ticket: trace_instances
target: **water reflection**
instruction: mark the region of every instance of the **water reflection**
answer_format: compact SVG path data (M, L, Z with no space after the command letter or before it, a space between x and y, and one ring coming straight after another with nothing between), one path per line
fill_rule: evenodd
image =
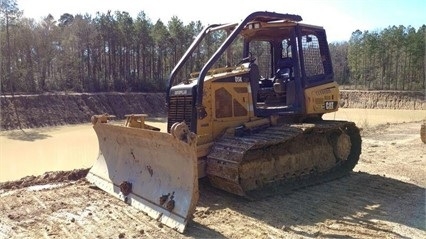
M33 141L47 139L45 138L51 137L51 135L37 131L30 131L21 130L17 131L13 131L6 134L6 136L7 138L12 140L29 141Z

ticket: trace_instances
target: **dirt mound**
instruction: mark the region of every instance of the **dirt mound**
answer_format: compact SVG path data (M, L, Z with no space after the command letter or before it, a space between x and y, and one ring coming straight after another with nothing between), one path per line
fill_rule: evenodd
M65 171L47 172L42 175L38 176L29 176L22 178L19 180L0 183L0 190L2 189L6 190L11 189L18 189L36 185L40 185L56 183L60 183L79 180L85 177L90 169L77 169L70 171Z

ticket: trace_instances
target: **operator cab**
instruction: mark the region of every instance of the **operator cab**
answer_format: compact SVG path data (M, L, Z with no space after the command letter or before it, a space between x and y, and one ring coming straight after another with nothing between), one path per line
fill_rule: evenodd
M324 29L320 27L302 24L293 22L284 21L282 22L269 22L251 23L259 27L247 27L242 34L246 36L244 49L246 50L245 54L252 54L256 59L255 63L260 75L260 79L250 79L253 81L251 85L253 93L254 108L256 116L267 116L273 114L297 113L302 114L306 113L305 104L305 89L319 85L322 85L333 81L333 74L329 52Z
M266 12L255 12L238 24L210 25L203 29L170 74L167 92L168 118L168 129L176 122L185 121L190 127L191 131L200 134L211 134L203 130L207 128L216 127L214 132L219 132L220 127L230 127L259 118L269 117L274 115L294 117L299 121L305 118L317 118L326 113L337 110L338 94L337 84L333 84L333 73L325 30L321 27L304 24L300 23L301 17L296 15L272 13ZM219 126L213 125L212 122L222 124Z

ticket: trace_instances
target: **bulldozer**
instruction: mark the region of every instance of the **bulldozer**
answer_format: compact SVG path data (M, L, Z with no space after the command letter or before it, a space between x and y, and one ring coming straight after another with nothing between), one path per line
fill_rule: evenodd
M325 29L319 26L302 23L299 15L260 11L251 13L239 23L213 24L203 28L170 73L166 92L167 120L167 133L145 123L146 114L128 114L126 124L113 123L109 114L92 116L92 121L99 143L99 156L86 177L88 181L162 223L182 233L195 210L199 194L199 179L204 178L214 187L242 197L276 187L291 185L297 188L339 178L350 173L357 163L361 152L361 138L359 128L351 121L327 121L322 119L323 114L337 111L339 106L339 86L334 80L333 69ZM215 51L207 50L206 45L210 47L216 46Z

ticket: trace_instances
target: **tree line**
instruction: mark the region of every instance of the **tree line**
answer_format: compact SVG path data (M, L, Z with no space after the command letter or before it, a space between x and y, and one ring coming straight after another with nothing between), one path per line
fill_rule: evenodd
M94 92L121 91L140 92L162 91L166 89L167 79L171 71L203 26L199 20L185 25L178 17L172 17L167 24L158 19L154 24L142 10L134 20L127 12L117 12L97 13L96 16L64 13L57 21L50 15L37 22L33 19L23 17L14 0L5 0L0 3L0 74L1 93L36 93L57 91ZM329 43L337 82L356 89L403 90L420 90L425 88L425 24L417 30L411 27L395 26L374 32L356 30L348 42ZM214 38L224 37L215 34L202 51L208 52L216 48ZM201 62L194 62L193 66L199 66Z
M425 65L426 55L426 25L422 25L418 30L410 26L406 27L401 25L399 26L391 26L379 31L363 31L357 30L353 32L349 42L331 43L330 48L334 65L335 75L340 84L355 89L382 90L422 90L426 89Z

